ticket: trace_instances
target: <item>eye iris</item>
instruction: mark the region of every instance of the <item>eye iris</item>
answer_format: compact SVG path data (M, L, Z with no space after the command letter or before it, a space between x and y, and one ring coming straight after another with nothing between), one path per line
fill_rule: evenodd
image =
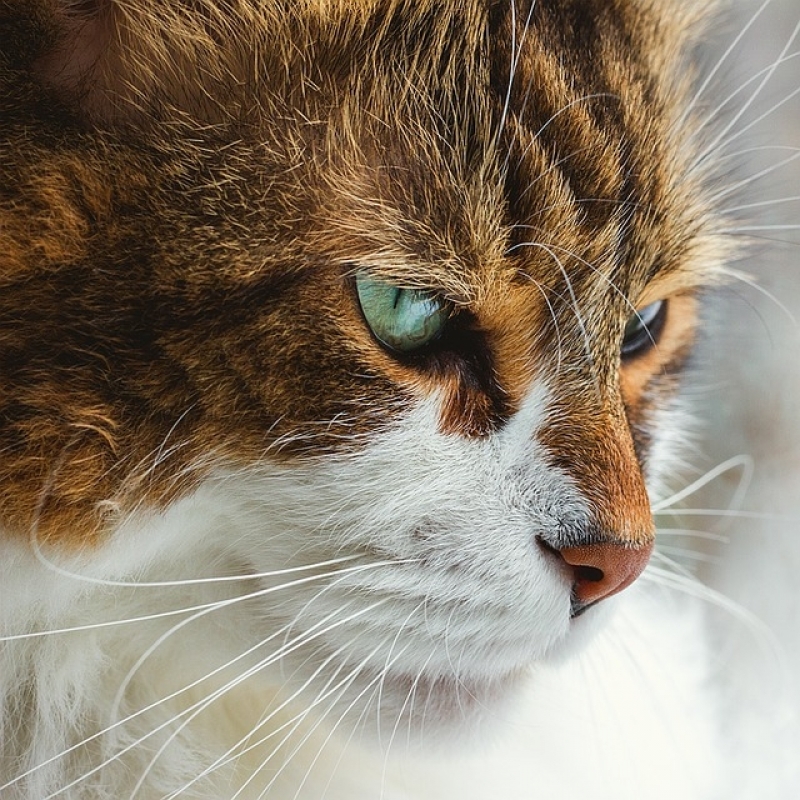
M629 318L624 331L621 351L622 357L631 357L643 353L656 343L663 327L666 315L667 305L666 301L660 300L639 310Z
M445 301L428 291L413 289L404 289L392 284L373 279L363 272L358 272L355 279L356 290L364 317L376 338L389 349L403 353L409 353L419 349L430 343L440 336L449 317L449 306Z

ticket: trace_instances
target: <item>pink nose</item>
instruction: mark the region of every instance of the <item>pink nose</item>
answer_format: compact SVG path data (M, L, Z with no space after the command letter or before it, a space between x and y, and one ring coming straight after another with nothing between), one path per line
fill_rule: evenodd
M638 547L625 546L617 542L599 542L593 544L564 548L557 551L563 560L571 569L573 576L573 597L578 613L587 607L620 591L628 586L642 573L648 562L653 548L651 543Z

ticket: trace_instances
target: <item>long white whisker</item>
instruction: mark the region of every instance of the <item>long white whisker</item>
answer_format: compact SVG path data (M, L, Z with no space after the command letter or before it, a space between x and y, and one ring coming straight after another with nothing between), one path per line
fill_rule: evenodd
M800 31L800 22L798 22L776 60L771 65L748 100L742 105L734 116L706 147L696 160L694 166L699 166L710 154L720 147L720 143L724 141L726 147L732 141L738 138L755 125L800 92L800 88L792 92L785 98L766 112L761 115L754 121L749 123L732 135L728 135L755 101L783 61L786 54Z
M212 763L179 790L170 796L170 800L178 796L193 785L217 770L239 759L247 753L263 745L270 739L279 735L287 728L292 726L292 731L296 729L297 716L283 723L266 735L242 749L243 744L285 708L291 705L316 679L318 675L326 669L329 664L341 655L345 648L339 648L328 656L311 674L308 678L266 715L261 718L254 728L227 750ZM324 690L341 671L343 664L340 665L322 689ZM320 701L319 696L316 701L310 704L313 709ZM253 778L247 780L248 785Z
M688 117L692 112L701 98L712 82L719 71L738 46L752 26L756 23L764 10L771 4L772 0L765 0L762 4L734 39L728 46L713 68L707 75L691 100L686 107L678 121L678 128L684 125Z
M295 800L299 799L299 794L313 767L317 762L323 751L330 741L339 725L370 688L373 688L373 697L377 694L376 704L378 713L380 713L380 704L385 678L391 668L405 653L412 644L408 644L392 657L392 654L403 628L411 618L424 604L420 603L409 615L399 629L390 646L386 661L375 677L371 680L342 713L337 721L332 727L319 749L315 757L306 772L306 776L295 794ZM358 725L363 719L369 707L368 701L357 720L346 742L345 747L351 741ZM370 658L377 652L377 648L370 656ZM380 723L377 729L380 733ZM389 640L385 639L382 644Z
M508 83L503 108L496 138L498 143L505 127L510 108L512 90L518 65L531 24L533 15L536 5L536 0L532 1L518 45L516 39L517 18L515 0L511 0L511 60Z
M41 543L37 540L32 543L38 559L48 570L62 577L100 586L119 588L160 588L247 581L253 579L279 577L283 575L306 571L310 569L343 563L358 559L358 555L343 556L317 563L263 572L250 572L239 575L231 575L163 581L128 581L98 578L67 570L48 559L41 547Z
M380 562L361 565L361 569L348 568L315 575L308 578L285 584L280 584L246 595L247 599L254 597L261 597L301 585L312 580L329 579L335 577L335 580L327 584L314 594L299 613L301 614L316 600L352 575L354 571L362 572L385 565ZM204 609L175 625L155 640L139 657L121 683L111 709L117 709L132 679L144 663L162 645L181 628L218 609ZM225 605L232 604L242 599L238 597L222 601ZM286 629L286 637L293 627L290 623ZM278 652L283 650L288 646L284 641L284 645Z
M380 713L383 695L384 679L388 673L390 665L394 663L392 659L392 655L403 632L412 618L417 615L420 610L425 608L426 601L424 598L420 603L411 610L403 622L399 625L393 640L388 649L385 663L381 673L381 679L377 688L376 711L376 727L378 734L378 745L382 746L381 737Z
M725 189L720 191L715 194L710 196L709 201L711 204L715 204L732 194L785 167L800 159L800 148L786 146L780 149L791 151L792 155L748 177L737 182L727 185Z
M368 665L370 659L389 641L387 636L362 661L358 666L354 668L346 679L327 693L327 697L338 689L338 693L329 706L329 710L333 709L344 694ZM320 715L316 722L297 744L292 752L287 756L262 793L262 797L268 791L294 757L323 722L325 715ZM325 739L322 748L330 741L330 736L351 710L372 687L380 677L380 673L371 679L344 710L337 721L332 727L331 734ZM308 715L310 708L298 716L298 722L291 734ZM234 796L234 800L242 792L243 786ZM321 752L321 747L313 763L315 763ZM306 780L309 774L310 769L306 774ZM268 763L264 762L261 769Z
M771 225L743 225L729 231L733 234L765 231L793 231L800 230L800 224L773 224Z
M752 633L768 655L771 662L780 665L783 681L788 686L791 681L791 675L784 650L775 634L758 616L725 595L684 574L676 574L669 570L650 564L645 570L641 577L658 584L690 595L724 611L743 625ZM661 555L661 560L675 569L675 564Z
M722 274L743 284L764 297L774 304L784 315L793 327L798 326L798 319L787 305L774 294L753 280L746 274L733 269L723 269Z
M726 518L794 524L800 524L800 515L790 515L762 512L757 512L735 509L693 508L686 508L682 507L675 512L682 516L692 516L703 517Z
M350 615L337 620L332 624L310 633L306 632L294 640L289 648L280 649L212 693L191 708L191 714L173 731L152 758L148 766L139 778L131 796L132 799L143 785L148 773L171 743L194 719L214 702L253 675L295 651L335 629L352 621L384 604L386 600L380 600L372 605L362 608ZM231 762L225 757L236 751L235 759L248 750L238 751L238 746L242 743L241 739L234 747L228 750L222 763L213 765L213 769ZM259 723L259 727L265 724L285 703ZM211 772L205 771L204 775Z
M516 11L515 0L510 0L511 20L511 59L508 83L496 139L498 143L505 127L506 121L510 108L511 96L515 74L517 54L516 37Z
M722 475L735 469L742 469L742 477L735 496L737 504L738 503L752 480L754 468L752 457L745 455L738 455L728 459L710 470L680 491L661 501L652 504L653 513L657 514L673 508L678 503L695 493ZM678 509L679 513L683 513L683 509Z
M413 703L419 683L435 653L433 649L428 657L418 671L408 691L401 707L397 714L396 720L386 748L382 772L379 800L382 800L388 772L389 761L391 750L397 735L402 718L408 707L409 711L408 720L409 732L410 732Z
M800 201L800 195L785 197L744 204L737 206L721 209L718 213L725 214L732 214L763 207L773 207L784 204Z
M800 56L800 53L795 52L787 56L780 58L774 63L760 70L753 75L741 84L714 108L704 119L698 126L699 130L703 130L709 127L727 105L754 83L768 73L773 73L778 67L786 65L787 63ZM764 87L760 87L756 90L757 94Z
M221 608L261 595L265 590L259 590L222 601L217 600L146 615L62 628L8 635L0 637L0 642L4 642L38 638L55 635L89 631L162 619L205 610ZM276 591L331 576L349 574L373 567L393 566L413 562L413 560L375 562L371 564L361 564L340 570L305 577L295 582L284 583L274 587L269 587L269 591ZM272 577L299 571L306 571L306 566L273 572L257 573L240 576L230 576L235 580L250 580L261 577ZM349 562L354 558L347 557L323 562L308 567L332 565ZM163 586L184 586L184 581L164 582ZM226 581L227 577L208 579L208 582L215 583L219 580ZM136 582L124 586L137 587ZM202 584L206 579L197 579ZM156 582L148 586L157 586Z
M206 604L200 607L198 613L183 623L194 621L202 615L253 597L263 596L284 589L335 575L348 575L358 568L346 568L348 569L316 576L312 576L287 584L283 584L233 598ZM60 759L84 745L95 740L159 704L155 703L123 719L116 721L104 729L86 738L65 750L51 757L25 772L16 776L9 782L0 786L0 791L9 788L14 784L34 773L38 770ZM117 714L122 695L133 674L141 665L164 640L176 630L173 626L167 634L163 635L140 656L133 668L129 672L121 687L118 691L112 706L112 717ZM145 739L161 730L165 726L163 725L149 733L144 737L136 741L99 765L91 772L64 788L70 788L108 764L141 743ZM196 682L173 693L167 698L162 698L161 702L178 696L191 687L215 674L218 670L214 671ZM282 633L284 629L279 629L276 633L254 646L251 651L261 646L266 641ZM374 564L362 565L360 571L375 566L386 566L388 562L375 562ZM291 649L278 650L279 658L291 651ZM237 661L240 657L235 657L224 668ZM189 609L182 609L179 613L186 613ZM266 660L262 666L272 661Z
M659 537L671 537L697 539L728 544L730 541L730 537L724 534L695 529L681 528L664 528L659 525L657 533Z

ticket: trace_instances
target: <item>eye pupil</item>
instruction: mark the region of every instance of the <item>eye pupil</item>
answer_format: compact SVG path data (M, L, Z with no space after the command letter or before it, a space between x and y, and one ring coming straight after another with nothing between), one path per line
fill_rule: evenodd
M629 317L624 331L621 352L622 358L631 358L644 353L656 344L661 333L666 318L667 304L666 300L659 300L640 309Z
M447 302L433 292L416 289L405 289L389 283L371 278L366 272L360 271L355 276L356 291L364 318L376 339L385 347L393 352L405 354L419 350L435 341L443 332L450 315L451 308Z

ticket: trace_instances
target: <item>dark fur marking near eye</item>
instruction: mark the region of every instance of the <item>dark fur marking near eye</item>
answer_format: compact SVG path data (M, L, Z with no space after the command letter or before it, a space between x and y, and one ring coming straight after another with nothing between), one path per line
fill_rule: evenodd
M479 326L477 320L469 311L461 310L450 318L441 336L430 344L411 353L390 353L395 360L431 378L434 386L445 386L443 425L446 430L472 436L486 436L507 420L511 410L506 393L498 381L489 337Z

